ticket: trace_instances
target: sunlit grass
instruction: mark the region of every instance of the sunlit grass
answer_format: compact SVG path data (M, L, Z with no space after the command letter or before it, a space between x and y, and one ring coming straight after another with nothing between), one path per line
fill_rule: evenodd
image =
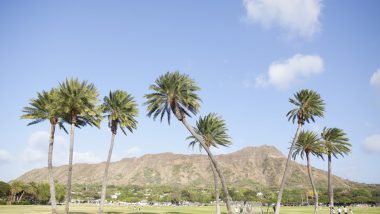
M160 213L183 214L210 214L215 213L215 208L212 206L190 207L151 207L147 206L140 209L142 210L134 209L130 206L127 207L123 206L114 206L110 207L105 207L105 212L109 214L137 213L144 213L149 214ZM51 206L33 205L13 205L15 206L8 205L4 205L0 207L0 213L13 214L34 214L46 214L51 213ZM91 214L97 212L97 205L70 205L70 213L75 214ZM281 214L295 214L293 213L312 214L313 212L313 207L281 207ZM358 208L354 207L353 210L355 214L380 214L380 207L372 208ZM319 214L328 214L328 207L321 207ZM59 212L63 214L64 206L59 206ZM268 213L273 213L272 207L270 208ZM225 212L225 207L221 210ZM266 208L264 208L264 213L266 213Z

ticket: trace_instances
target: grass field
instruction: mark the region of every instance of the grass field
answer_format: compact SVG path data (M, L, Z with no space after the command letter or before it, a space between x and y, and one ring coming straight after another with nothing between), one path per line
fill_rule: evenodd
M140 211L134 210L130 207L118 207L106 207L104 211L108 214L140 213L151 214L159 213L178 214L210 214L214 213L214 206L192 207L144 207ZM9 214L46 214L50 213L50 206L32 205L23 206L21 205L16 205L12 206L6 205L2 205L0 208L0 213ZM71 205L70 208L70 214L91 214L97 212L97 206L93 205ZM313 207L281 207L281 214L295 214L299 213L306 214L313 214ZM374 208L359 208L353 207L354 214L380 214L380 207ZM319 213L322 214L328 214L328 207L322 207ZM63 213L64 208L63 206L59 206L60 213ZM266 213L266 209L264 209L264 213Z

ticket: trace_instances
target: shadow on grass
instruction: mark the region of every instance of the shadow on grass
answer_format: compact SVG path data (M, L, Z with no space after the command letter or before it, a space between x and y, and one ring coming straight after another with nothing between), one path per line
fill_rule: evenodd
M132 213L128 213L131 214L157 214L159 213L145 212L136 212Z
M69 214L90 214L92 213L84 212L69 212ZM124 212L103 212L106 214L124 214ZM147 214L157 214L155 213L144 213ZM138 213L141 214L145 214L143 213Z
M145 212L136 212L132 213L129 214L157 214L159 213ZM188 214L190 213L176 212L165 212L165 214Z

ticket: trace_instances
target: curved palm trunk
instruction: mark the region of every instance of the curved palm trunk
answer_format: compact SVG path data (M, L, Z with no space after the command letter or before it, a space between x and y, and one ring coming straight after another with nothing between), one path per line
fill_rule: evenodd
M213 164L212 163L211 159L209 159L210 161L210 165L213 173L214 183L215 198L216 206L216 214L220 214L221 213L220 208L219 192L218 183L217 173Z
M17 203L21 203L19 202L21 201L23 196L25 192L26 191L22 191L22 193L18 199L17 198Z
M222 174L218 164L215 159L208 147L206 145L203 138L197 134L196 133L193 128L193 127L189 125L185 117L184 117L180 120L189 131L201 144L207 153L217 172L221 181L222 187L224 192L227 209L228 214L232 214L231 203L231 199L229 195L227 187L223 174Z
M107 161L104 173L102 187L101 195L101 199L99 208L98 212L99 214L103 213L103 209L104 203L106 196L107 181L108 175L108 171L111 158L114 144L114 142L116 134L114 133L112 133L111 143L110 146Z
M55 124L51 124L51 128L49 144L48 153L48 173L50 188L50 200L52 208L52 213L55 214L57 213L56 195L55 186L53 175L52 159L53 151L53 147L55 131Z
M331 154L328 154L328 194L329 198L330 210L331 210L333 206L334 208L334 201L333 192L332 181L331 174L332 176L331 160Z
M71 188L72 170L73 151L74 143L74 136L75 124L73 121L71 125L70 136L70 143L69 158L68 175L66 187L65 202L65 214L68 214L69 212L69 204L71 200Z
M297 130L294 138L290 147L288 156L284 172L281 183L277 201L275 210L275 214L279 214L280 213L280 209L282 197L283 192L288 174L290 161L293 151L296 140L297 141L301 130L302 124L298 124Z
M314 214L317 214L318 212L318 194L315 187L314 181L312 175L310 160L309 153L306 153L307 162L307 166L309 178L312 186L315 200L315 205Z

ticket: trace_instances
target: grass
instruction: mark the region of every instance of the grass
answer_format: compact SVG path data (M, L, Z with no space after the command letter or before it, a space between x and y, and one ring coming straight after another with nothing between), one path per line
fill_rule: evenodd
M115 206L113 207L105 207L105 213L110 214L122 214L126 213L133 214L141 213L150 214L157 214L161 213L174 214L209 214L214 213L214 206L190 207L144 207L140 210L134 210L133 207L119 207ZM9 214L38 214L46 214L51 213L51 206L33 205L0 205L0 213ZM97 212L97 205L70 205L70 214L92 214ZM313 214L313 207L281 207L281 214L295 214L299 213L306 214ZM353 207L354 214L380 214L380 207L370 208L359 208ZM319 213L322 214L328 214L328 207L322 207ZM64 206L59 206L59 212L63 214ZM264 213L266 213L266 209L264 209Z

